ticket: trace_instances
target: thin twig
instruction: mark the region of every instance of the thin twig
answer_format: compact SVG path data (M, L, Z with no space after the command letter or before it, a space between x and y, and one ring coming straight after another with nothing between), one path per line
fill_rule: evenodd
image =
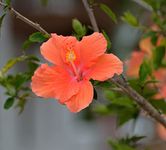
M166 121L163 116L161 116L159 112L142 96L131 87L130 87L128 83L123 76L121 79L121 77L116 75L111 79L109 80L114 83L117 87L121 88L123 91L124 92L128 95L143 109L153 118L157 121L161 123L162 125L166 127ZM99 31L99 29L96 22L92 8L90 8L87 0L82 0L83 3L86 9L92 24L94 31Z
M14 16L17 16L15 17L21 20L27 24L31 26L40 32L44 34L49 35L49 33L45 30L37 23L35 23L24 16L14 9L13 7L9 6L8 7L6 4L0 1L0 5L3 7L6 7L7 6L8 9Z
M166 128L166 121L164 117L149 103L146 99L137 92L130 86L128 85L124 79L119 77L120 76L115 75L114 78L110 79L111 83L112 82L120 88L128 95L133 99L134 99L137 104L148 113L148 115L155 119L157 121L164 125Z
M96 19L95 18L93 11L93 8L89 7L89 5L87 1L88 0L82 0L83 3L88 15L89 15L90 20L94 31L99 32L99 30Z

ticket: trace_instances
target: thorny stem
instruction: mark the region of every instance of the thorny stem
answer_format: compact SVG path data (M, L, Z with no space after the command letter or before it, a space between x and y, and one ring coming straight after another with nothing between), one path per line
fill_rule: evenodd
M127 80L126 82L125 78L122 78L116 75L115 74L114 78L110 79L111 81L112 82L120 88L127 94L134 99L136 103L142 108L152 117L157 121L161 123L165 128L166 126L166 121L152 105L143 97L128 85ZM50 34L45 30L37 23L35 23L24 16L15 10L12 6L8 7L8 10L13 14L19 19L42 33L50 36ZM88 1L86 0L82 0L83 3L88 14L90 18L91 23L93 27L94 31L99 32L99 28L98 28L97 24L93 11L93 9L89 7ZM0 4L2 7L6 7L6 4L4 3L0 0Z
M162 116L161 115L147 100L137 92L130 86L129 85L127 81L124 76L121 77L117 75L116 75L111 79L109 80L117 86L117 87L121 88L123 92L130 96L142 109L146 111L149 115L150 116L155 119L155 120L159 122L165 127L166 127L166 121L164 117ZM93 11L93 9L89 7L88 1L86 0L82 0L83 3L89 17L94 30L98 32L99 30Z

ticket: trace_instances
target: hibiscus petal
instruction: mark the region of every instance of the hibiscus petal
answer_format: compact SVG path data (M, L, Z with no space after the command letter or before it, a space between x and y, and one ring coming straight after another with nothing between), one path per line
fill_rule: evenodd
M95 80L103 81L108 79L114 76L114 74L116 74L120 75L123 71L123 64L119 58L112 54L105 54L103 55L98 59L96 64L90 68L89 72L86 76L86 78L91 78Z
M64 63L64 59L62 55L63 51L65 51L65 47L68 43L70 44L71 42L74 46L77 41L75 37L69 36L63 37L65 36L60 36L56 34L51 34L51 38L47 41L42 44L41 49L41 53L44 57L46 59L52 63L58 65L63 65Z
M95 60L105 52L107 47L107 42L103 35L103 34L96 32L94 33L93 34L88 36L84 36L82 40L80 42L80 54L82 63L84 67L89 67L93 65Z
M80 111L85 108L92 102L93 98L93 87L91 83L89 81L85 80L86 81L82 81L78 84L80 84L80 88L79 92L70 99L65 103L70 111L75 113Z
M37 95L46 98L54 98L59 99L60 102L63 103L74 95L78 92L79 88L78 82L67 72L64 69L57 66L55 66L51 67L46 64L44 64L36 70L34 76L32 77L32 81L31 85L32 87L32 91Z
M162 140L166 141L166 128L162 125L158 123L157 126L157 131L158 135ZM165 115L164 117L166 117Z
M149 37L147 38L145 38L140 41L139 46L141 50L142 51L146 53L147 53L147 55L151 57L152 55L152 50L154 47L151 41L151 38Z
M139 69L142 63L145 56L145 53L140 51L136 51L132 52L132 54L130 58L127 62L127 73L126 71L127 76L134 77L138 77L139 73Z
M166 97L166 84L164 84L161 88L161 94L165 99Z

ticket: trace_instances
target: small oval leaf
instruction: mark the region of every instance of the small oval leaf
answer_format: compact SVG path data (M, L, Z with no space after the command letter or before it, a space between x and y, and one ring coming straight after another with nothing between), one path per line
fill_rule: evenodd
M4 109L9 109L13 106L14 102L14 99L15 98L11 97L7 99L4 105Z

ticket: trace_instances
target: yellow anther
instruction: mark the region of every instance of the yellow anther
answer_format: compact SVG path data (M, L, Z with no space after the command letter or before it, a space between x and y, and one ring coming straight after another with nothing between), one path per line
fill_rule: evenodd
M66 61L69 62L73 62L76 58L75 52L73 50L69 50L66 54Z

